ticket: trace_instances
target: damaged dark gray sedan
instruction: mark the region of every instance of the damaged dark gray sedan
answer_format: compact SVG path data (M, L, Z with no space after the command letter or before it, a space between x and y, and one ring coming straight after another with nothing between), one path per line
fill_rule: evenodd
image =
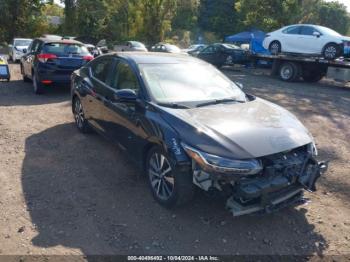
M316 181L326 170L327 164L316 160L317 150L312 136L296 117L283 108L267 101L245 93L233 82L212 66L198 59L178 54L134 53L106 54L87 64L72 75L72 109L78 129L82 132L89 132L92 128L131 154L147 175L150 188L155 199L167 208L190 202L196 186L208 192L218 192L227 197L226 206L235 216L264 211L273 211L285 206L295 205L301 203L303 190L314 191Z

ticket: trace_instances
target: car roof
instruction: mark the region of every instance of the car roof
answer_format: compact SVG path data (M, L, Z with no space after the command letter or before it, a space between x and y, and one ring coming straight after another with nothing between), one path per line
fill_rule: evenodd
M75 40L67 39L62 39L46 37L39 37L41 38L37 38L37 39L46 43L57 43L74 44L79 44L84 45L83 43Z
M33 40L30 38L15 38L12 40Z
M290 24L292 25L288 25L281 28L284 28L294 26L308 26L317 27L321 27L323 26L312 24Z
M200 63L204 63L203 61L185 54L177 53L178 54L171 53L149 52L117 52L119 53L114 53L108 54L106 55L111 55L122 58L126 59L126 60L135 62L137 64L174 64L190 62Z

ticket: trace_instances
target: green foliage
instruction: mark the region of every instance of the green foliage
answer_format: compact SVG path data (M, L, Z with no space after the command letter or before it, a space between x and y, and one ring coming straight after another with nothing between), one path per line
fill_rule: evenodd
M5 41L11 41L11 39L17 36L28 37L32 36L32 32L28 30L27 25L30 24L35 28L35 24L37 23L37 17L40 16L40 10L43 3L39 0L1 0L0 3L1 16L0 17L0 42Z
M308 2L305 2L302 14L301 22L308 23L317 24L325 26L333 29L338 32L342 34L347 34L350 29L350 17L346 10L346 7L342 4L336 1L329 2L325 2L320 0L305 0ZM309 7L312 6L312 8Z
M249 28L258 28L267 31L271 31L279 28L286 25L296 23L301 9L300 0L239 0L236 4L236 9L240 14L240 23L242 27Z
M138 40L151 44L165 40L183 46L187 46L200 35L209 42L219 41L228 35L254 27L267 31L272 31L285 25L297 23L310 23L323 25L331 28L343 34L350 33L350 19L345 6L337 2L327 2L323 0L60 0L64 7L53 4L53 0L0 0L0 10L4 10L0 18L0 42L9 41L14 37L35 37L45 33L79 36L89 42L94 43L105 38L109 44L121 43L126 40ZM53 26L49 20L50 15L62 17L64 22L62 26Z
M238 15L235 9L235 0L223 0L219 1L215 0L200 0L199 17L199 25L202 30L205 31L215 32L218 36L222 38L232 33L237 29L237 25Z

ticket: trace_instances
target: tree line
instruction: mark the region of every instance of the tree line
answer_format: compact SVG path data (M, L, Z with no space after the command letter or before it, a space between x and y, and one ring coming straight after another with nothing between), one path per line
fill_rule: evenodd
M51 0L47 1L39 0L0 0L0 9L4 11L0 17L0 42L8 42L14 37L35 37L47 33L81 37L87 41L94 43L101 39L105 39L111 43L121 42L125 40L138 40L151 44L161 41L174 42L181 45L187 45L202 39L207 42L221 41L224 37L244 30L255 28L267 31L275 30L285 25L297 23L309 23L323 25L331 28L342 34L350 33L350 17L344 5L336 1L328 2L321 0L61 0L62 5L57 5ZM50 23L50 17L58 17L62 18L62 23L58 25Z

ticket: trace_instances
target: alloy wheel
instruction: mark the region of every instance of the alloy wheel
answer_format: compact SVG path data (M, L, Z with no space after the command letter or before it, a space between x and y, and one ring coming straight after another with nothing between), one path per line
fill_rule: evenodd
M85 120L84 115L83 108L79 99L75 99L74 108L74 115L75 121L79 129L82 129Z
M149 159L148 173L152 188L157 197L162 200L168 200L172 195L174 191L174 178L171 166L167 158L162 154L158 152L154 152L154 153Z
M282 79L284 80L288 80L291 79L293 73L293 69L290 67L292 66L286 65L282 67L281 70L280 74Z
M332 59L336 57L337 51L337 49L332 45L328 46L325 50L325 57L328 58Z
M274 42L271 44L270 51L272 54L278 54L280 50L280 44L278 42Z

